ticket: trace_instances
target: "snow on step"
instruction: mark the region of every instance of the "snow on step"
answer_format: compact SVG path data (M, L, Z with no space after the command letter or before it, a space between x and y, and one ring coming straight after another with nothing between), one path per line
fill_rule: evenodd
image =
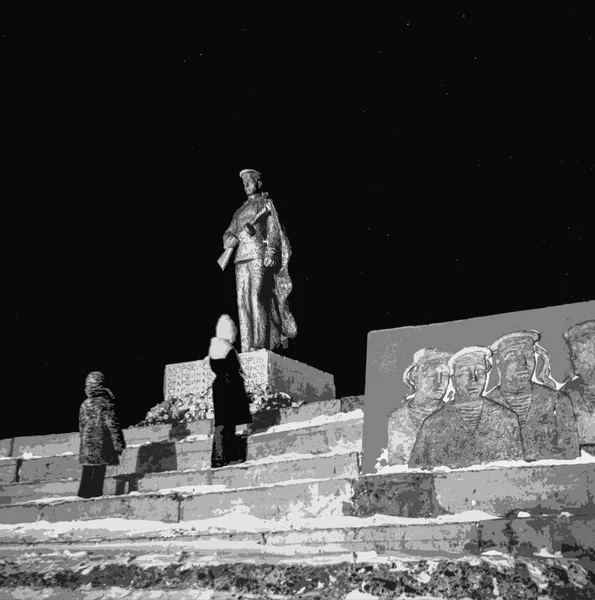
M78 432L68 432L44 435L22 436L0 440L0 459L11 456L15 458L60 456L66 453L78 454L80 440ZM190 435L210 435L212 431L212 420L206 419L174 426L165 424L142 427L131 427L123 430L126 444L132 446L149 442L154 443L178 439ZM264 413L255 415L255 425L266 428L268 426L263 422L273 419L277 421L276 425L291 422L304 422L322 415L333 415L342 411L342 400L316 401L306 403L299 407L284 408L275 414Z
M240 512L266 519L291 519L320 516L335 516L343 514L343 503L350 501L352 494L352 480L342 479L304 479L255 488L225 489L221 486L194 486L170 489L167 493L155 492L142 494L134 492L124 496L107 496L91 499L69 498L53 498L0 506L0 523L22 523L40 520L57 521L86 520L110 517L156 520L166 522L201 519L224 515L234 512Z
M252 461L216 469L174 471L121 478L113 477L105 479L104 488L104 495L121 495L130 491L148 492L183 486L200 485L224 485L231 488L267 485L291 480L309 478L321 479L326 478L348 477L355 478L359 473L359 458L357 452L335 452L315 456L303 454L291 453L286 455ZM12 503L59 496L77 496L79 480L40 483L22 483L0 486L0 504Z
M255 460L293 452L303 454L324 454L340 446L346 451L360 447L363 433L363 411L358 409L349 413L339 413L332 415L320 415L309 420L290 423L274 427L269 431L253 434L248 437L248 460ZM133 445L125 450L118 466L108 467L107 477L126 475L134 473L148 473L192 469L197 470L206 468L210 465L211 445L211 437L203 435L194 435L185 440ZM18 475L18 482L45 482L79 478L81 470L77 455L68 454L63 456L30 458L22 461Z

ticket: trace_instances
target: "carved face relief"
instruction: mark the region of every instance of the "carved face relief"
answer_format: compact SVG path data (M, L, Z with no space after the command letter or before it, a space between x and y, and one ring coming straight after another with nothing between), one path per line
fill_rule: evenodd
M501 382L510 384L516 387L528 385L534 372L536 364L533 344L511 345L505 349L498 358L498 367L501 377Z
M416 373L417 390L420 395L430 400L440 400L445 396L449 381L449 370L446 362L432 361L428 361L418 366Z
M480 362L475 358L471 358L461 357L454 366L453 383L457 396L461 398L475 399L481 396L485 386L488 373L484 359Z
M595 335L591 335L580 338L573 341L571 349L571 359L573 372L584 381L591 382L595 379Z

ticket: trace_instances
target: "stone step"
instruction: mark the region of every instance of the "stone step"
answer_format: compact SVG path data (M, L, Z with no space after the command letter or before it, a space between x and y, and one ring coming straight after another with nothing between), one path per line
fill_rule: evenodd
M133 491L148 492L193 485L224 485L229 488L250 487L273 484L296 479L321 479L339 477L357 478L359 471L359 454L354 452L332 454L283 456L283 459L263 459L216 469L209 469L165 472L161 473L135 474L119 477L106 477L103 490L105 495L119 495ZM54 482L32 483L19 483L0 486L0 504L19 502L57 497L76 496L79 486L79 479Z
M539 517L506 519L494 518L476 512L435 519L391 519L319 518L303 520L265 521L258 527L254 527L254 521L242 514L230 515L233 525L225 527L225 519L214 520L220 524L202 528L200 521L151 528L151 523L122 522L115 528L112 520L106 521L106 529L101 530L101 520L77 523L68 529L61 524L52 540L46 523L0 529L0 557L16 556L25 549L37 552L68 549L70 553L91 551L96 555L110 556L117 552L126 552L131 555L152 554L171 556L182 553L189 555L218 554L221 559L237 550L246 550L253 554L287 554L325 554L374 553L381 555L434 558L489 555L540 556L592 557L595 550L595 523L590 515L543 515ZM242 530L242 518L247 522L249 529Z
M266 486L228 489L223 486L194 486L190 489L170 490L163 492L132 493L119 496L104 496L92 499L60 498L0 505L0 524L30 523L41 520L50 522L71 521L81 521L102 518L142 519L169 523L212 518L238 512L265 520L296 519L343 515L344 503L349 503L352 494L353 480L336 478L332 479L307 479Z
M595 519L595 458L586 456L574 461L550 461L555 464L541 464L443 472L398 472L362 476L355 482L352 515L360 517L382 514L405 517L432 517L442 514L454 514L472 510L480 510L496 516L507 516L513 512L523 511L531 513L572 511L593 514Z
M275 425L286 423L301 422L324 415L331 415L341 412L349 412L363 407L363 397L355 396L341 399L316 401L305 403L301 407L259 411L254 417L254 430L259 431ZM19 458L26 454L43 457L48 456L58 456L67 453L78 453L80 440L78 432L30 436L22 436L0 440L0 457L12 457ZM147 427L131 427L123 430L127 446L147 442L157 442L180 439L189 435L210 435L212 428L212 420L208 419L180 425L158 425Z
M363 426L362 410L358 410L348 413L338 413L334 415L320 415L314 420L290 422L273 427L264 432L252 434L247 438L247 460L257 460L291 453L306 454L321 454L342 448L356 451L361 449ZM142 474L169 471L198 470L210 467L212 441L210 436L192 436L179 441L158 442L128 447L123 453L118 466L108 467L107 477L121 477L136 473ZM12 481L18 483L49 482L80 478L81 468L76 454L26 459L19 459L13 464L14 472ZM316 419L323 422L316 425Z

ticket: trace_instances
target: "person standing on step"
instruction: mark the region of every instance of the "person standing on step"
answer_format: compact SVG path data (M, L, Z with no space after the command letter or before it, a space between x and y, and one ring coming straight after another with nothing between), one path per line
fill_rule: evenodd
M79 461L82 466L82 473L78 496L84 498L91 498L103 495L103 487L107 465L119 465L119 457L125 448L124 436L116 418L114 408L114 395L105 385L105 376L100 371L93 371L87 375L85 385L86 398L81 405L79 413L79 422L80 442Z
M244 458L238 456L238 441L235 430L236 425L251 423L250 400L245 388L242 369L237 351L234 346L237 336L237 327L229 315L224 314L219 319L216 326L216 336L211 339L208 356L211 369L216 376L212 386L214 418L214 429L211 462L211 467L216 468L224 466L233 462L243 462Z

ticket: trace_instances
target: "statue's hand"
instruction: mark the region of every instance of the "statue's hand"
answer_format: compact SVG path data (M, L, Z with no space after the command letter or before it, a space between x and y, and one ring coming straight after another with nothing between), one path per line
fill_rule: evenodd
M238 245L239 241L239 239L233 235L228 237L224 244L224 248L226 249L230 248L233 248Z
M269 268L275 265L276 261L273 257L266 256L264 260L264 266L268 268Z

